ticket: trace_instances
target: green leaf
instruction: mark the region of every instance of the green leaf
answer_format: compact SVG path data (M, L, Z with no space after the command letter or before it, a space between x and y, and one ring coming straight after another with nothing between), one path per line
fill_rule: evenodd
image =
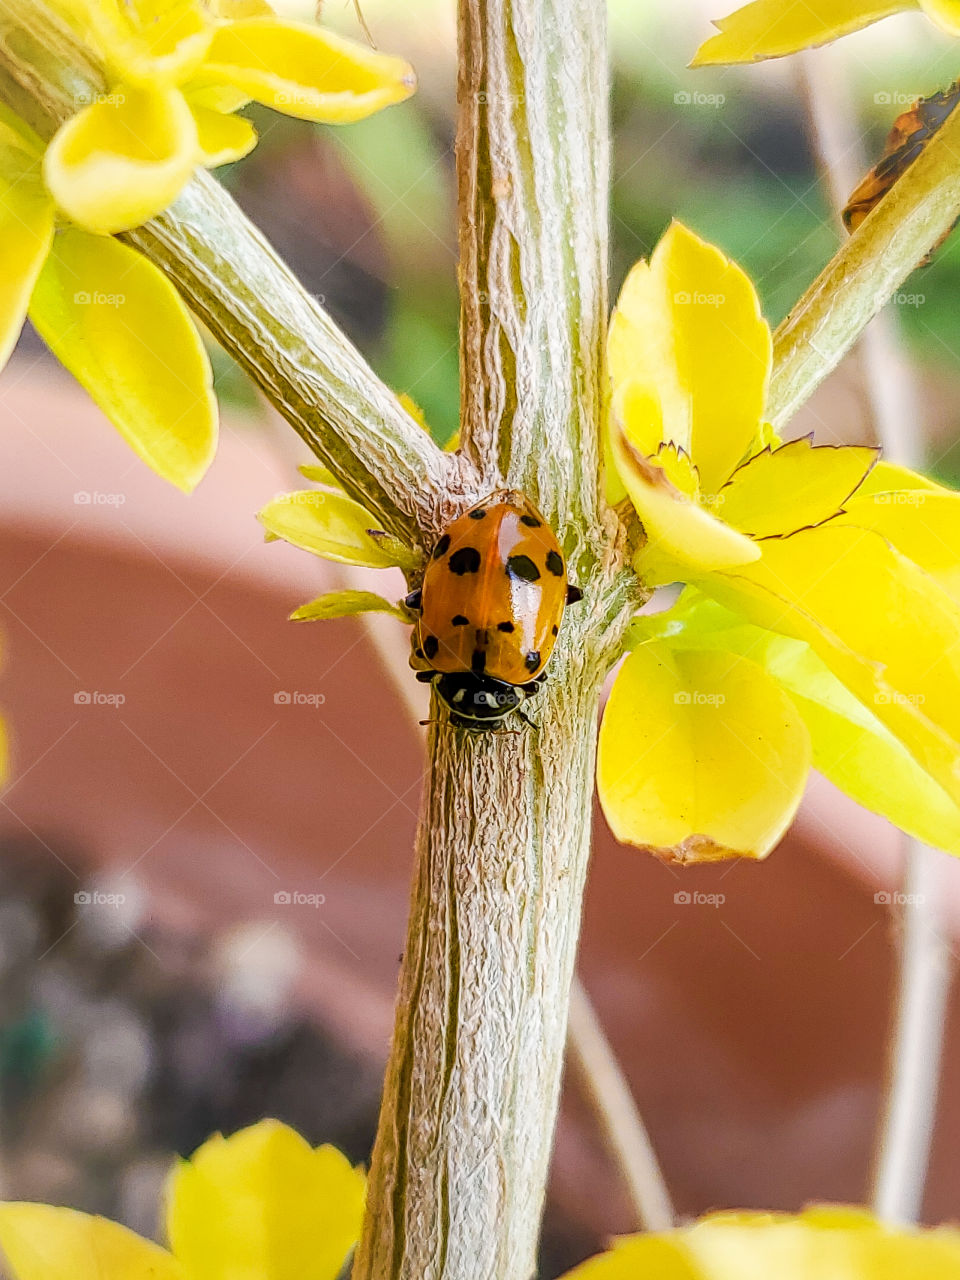
M199 332L173 284L141 254L113 239L70 228L57 234L31 301L29 316L51 350L87 391L136 452L159 476L190 492L202 478L216 452L218 417L210 366Z
M408 624L411 620L404 610L375 593L361 590L344 590L327 593L308 603L301 606L290 615L290 620L302 621L325 620L369 612L381 612L391 614Z

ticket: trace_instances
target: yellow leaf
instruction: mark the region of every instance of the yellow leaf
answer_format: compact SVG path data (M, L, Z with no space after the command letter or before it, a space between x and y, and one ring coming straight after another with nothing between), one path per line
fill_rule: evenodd
M191 109L196 127L202 163L206 168L214 168L240 159L254 149L258 140L257 131L251 122L245 118L191 104Z
M617 433L610 442L617 469L643 525L647 540L637 559L637 568L649 586L684 578L688 574L707 572L757 560L761 553L759 546L736 530L713 517L694 500L675 487L655 459L645 459Z
M39 161L16 146L0 145L0 368L5 365L19 337L33 290L53 239L54 207L42 184Z
M779 540L766 540L760 562L703 578L700 588L756 624L807 641L836 676L880 719L954 800L960 799L960 608L935 581L873 531L831 523Z
M229 84L258 101L296 118L329 123L346 123L361 119L382 108L407 99L415 88L415 77L410 64L310 25L264 17L246 19L219 26L197 84Z
M325 620L354 615L366 612L382 612L391 614L405 622L412 621L401 608L375 593L358 590L342 590L328 593L298 608L289 616L291 620Z
M710 652L674 652L665 644L651 642L631 652L616 678L601 723L597 777L600 799L606 818L618 840L644 847L671 861L696 862L738 856L762 859L775 847L791 822L801 798L810 766L810 741L797 710L775 682L753 663L734 654Z
M311 464L302 464L298 469L301 475L307 479L323 485L337 489L341 488L340 483L329 469L321 465Z
M871 529L880 534L902 554L926 571L956 602L960 603L960 494L939 488L924 489L916 488L889 492L881 492L862 497L857 493L847 505L845 513L831 524Z
M0 1205L0 1244L16 1280L186 1280L180 1266L169 1253L117 1223L70 1209L38 1204L13 1202Z
M717 496L717 515L743 532L755 538L783 535L821 523L837 513L862 482L876 461L878 451L874 448L854 446L815 446L810 436L756 454L736 471Z
M201 1147L189 1162L181 1162L171 1177L168 1194L168 1234L173 1252L182 1265L186 1280L335 1280L359 1235L365 1191L365 1176L331 1145L314 1149L294 1131L276 1121L265 1120L226 1139L216 1136Z
M96 233L109 234L132 228L148 220L174 201L200 159L197 129L193 116L182 94L176 89L136 88L126 85L67 119L56 133L44 156L44 177L57 205L78 225Z
M56 7L83 40L96 49L105 65L110 79L155 88L168 88L188 78L201 64L208 48L213 29L201 5L195 0L125 0L122 4L112 0L56 0Z
M217 442L218 418L209 361L199 334L177 291L164 275L141 254L115 240L70 228L58 233L33 295L29 315L46 344L87 391L139 456L161 476L188 492L197 485L213 458Z
M960 1233L950 1227L928 1230L897 1228L879 1222L864 1210L832 1206L814 1206L797 1215L739 1211L712 1214L689 1226L671 1232L622 1238L608 1251L572 1270L564 1280L945 1280L960 1273Z
M920 0L805 0L801 3L786 3L782 0L755 0L725 18L714 21L721 33L707 40L698 50L691 64L695 67L714 64L742 63L777 57L827 43L900 11L917 8Z
M953 492L926 476L903 466L885 461L881 458L869 473L857 492L858 498L875 493L896 491L910 489L920 489L948 493Z
M629 642L634 645L661 638L672 648L734 652L762 666L791 696L811 736L814 766L858 803L881 815L915 838L954 854L960 854L960 808L916 762L901 742L842 684L807 644L754 626L693 589L688 589L675 607L666 612L638 617L630 627Z
M627 279L611 323L608 360L615 397L621 385L631 381L661 408L663 438L685 449L698 471L703 492L712 493L721 487L750 448L760 427L771 361L771 337L751 281L735 263L679 223L672 224L655 249L648 268L638 264ZM653 451L647 438L631 435L635 425L628 413L624 426L632 443L645 454Z
M274 500L261 510L258 517L268 532L294 545L330 560L379 568L392 567L400 563L391 546L385 551L369 533L376 523L375 518L360 505L344 494L307 490L288 494Z
M960 36L960 2L956 0L920 0L921 7L929 18L949 34L953 36Z

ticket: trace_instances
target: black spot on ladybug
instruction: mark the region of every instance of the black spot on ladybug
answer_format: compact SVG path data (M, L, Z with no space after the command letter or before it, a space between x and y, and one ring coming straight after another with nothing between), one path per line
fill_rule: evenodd
M531 528L537 528L541 527L542 523L537 517L529 514L525 514L520 517L520 522L524 525Z
M509 621L503 621L497 624L498 631L511 634L515 629L514 624Z
M423 646L423 651L426 658L433 659L439 651L439 641L436 636L430 635L424 639Z
M471 669L474 674L481 675L484 673L486 664L486 653L482 650L478 649L473 652L471 660Z
M564 563L560 554L555 550L550 550L547 555L546 560L546 568L553 574L557 576L563 576L564 572Z
M540 572L536 565L530 557L521 554L509 556L506 563L506 571L509 577L530 582L536 581L541 577Z
M444 534L437 543L433 553L433 559L439 559L445 554L449 547L451 540L449 534Z
M558 627L555 623L552 627L552 634L555 636L559 635L558 634Z
M470 519L479 520L485 518L487 513L485 509L479 508L468 513Z
M481 562L481 553L474 547L462 547L451 556L449 562L449 567L452 572L458 575L462 575L470 573L475 573L479 570Z
M526 653L524 661L526 667L531 671L535 671L540 664L541 657L539 650L531 650Z
M414 651L415 656L419 659L425 658L425 654L422 647L417 647Z
M469 619L460 613L452 618L451 625L458 627L469 625Z

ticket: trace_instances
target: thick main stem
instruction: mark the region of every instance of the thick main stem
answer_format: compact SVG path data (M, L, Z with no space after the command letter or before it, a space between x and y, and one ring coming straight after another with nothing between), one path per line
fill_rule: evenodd
M618 577L598 487L602 344L606 318L607 87L604 0L461 0L458 156L461 234L463 444L488 490L507 483L529 491L561 536L586 598L566 615L547 684L531 713L536 729L484 736L453 732L442 715L431 734L429 772L417 848L417 869L395 1032L372 1168L365 1230L354 1266L355 1280L522 1280L533 1274L563 1060L568 1006L589 847L599 687L634 601L629 577Z

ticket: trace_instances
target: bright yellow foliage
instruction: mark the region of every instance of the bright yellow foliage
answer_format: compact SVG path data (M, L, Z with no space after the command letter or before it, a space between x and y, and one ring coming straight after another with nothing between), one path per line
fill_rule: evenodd
M960 496L906 469L878 461L874 448L818 446L810 438L781 443L764 422L770 336L752 285L741 270L691 232L674 223L650 258L630 272L611 321L608 455L643 527L635 567L648 584L694 583L675 610L638 618L629 634L633 651L616 679L601 729L598 787L605 813L618 837L682 862L738 854L763 858L780 838L799 801L810 759L850 795L930 843L960 853Z
M797 1215L736 1211L712 1214L688 1227L666 1233L621 1238L610 1251L595 1257L568 1274L565 1280L945 1280L960 1273L960 1232L950 1228L923 1230L896 1228L880 1223L863 1209L817 1205Z
M336 1280L359 1235L365 1192L365 1175L332 1146L313 1147L281 1123L267 1119L226 1139L216 1136L173 1170L168 1187L167 1228L170 1252L115 1223L67 1208L27 1203L0 1203L0 1244L15 1280Z
M753 0L724 19L715 21L720 32L703 43L693 59L692 66L751 62L782 56L825 44L899 12L921 10L936 24L951 35L960 35L960 2L956 0L804 0L795 4L778 0Z

